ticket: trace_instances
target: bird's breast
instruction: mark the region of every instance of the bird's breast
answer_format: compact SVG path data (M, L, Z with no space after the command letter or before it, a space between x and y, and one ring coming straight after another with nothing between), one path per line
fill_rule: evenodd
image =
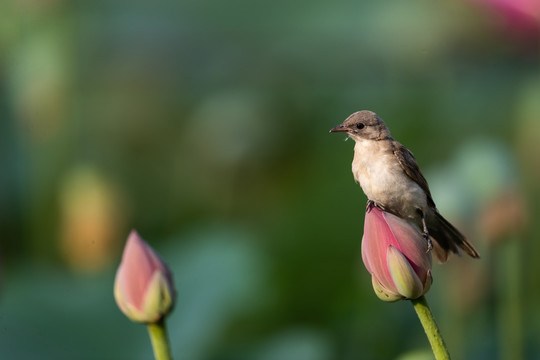
M427 205L426 195L419 185L406 175L390 147L383 142L375 141L358 141L355 147L355 151L352 166L352 170L355 180L359 183L367 197L371 200L384 206L405 217L415 218L418 216L417 209L425 209Z

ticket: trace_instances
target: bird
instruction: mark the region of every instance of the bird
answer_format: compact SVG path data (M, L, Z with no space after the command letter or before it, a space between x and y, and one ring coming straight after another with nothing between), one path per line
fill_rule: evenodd
M463 234L439 213L431 194L428 183L421 171L412 152L393 138L385 123L376 113L366 110L354 112L339 125L332 128L330 133L345 133L355 141L352 171L355 180L361 187L368 199L368 207L371 203L383 210L391 213L416 225L427 241L428 251L432 250L440 263L446 262L450 253L460 254L464 251L473 258L481 257L476 250Z

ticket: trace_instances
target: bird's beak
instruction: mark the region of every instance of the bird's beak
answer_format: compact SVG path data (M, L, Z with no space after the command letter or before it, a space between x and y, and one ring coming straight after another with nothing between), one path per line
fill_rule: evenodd
M348 129L342 124L336 126L329 131L330 133L337 132L348 132Z

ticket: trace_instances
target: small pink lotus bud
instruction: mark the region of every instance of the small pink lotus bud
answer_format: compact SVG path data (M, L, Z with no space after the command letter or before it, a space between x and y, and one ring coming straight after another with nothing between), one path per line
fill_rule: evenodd
M149 245L133 229L128 238L124 250L121 263L116 274L114 289L115 300L123 313L131 320L137 322L151 323L156 322L171 311L174 305L176 295L170 270L165 263Z
M362 258L367 270L371 273L374 290L378 297L385 301L396 301L402 299L414 299L420 297L428 291L432 283L431 268L431 254L427 252L427 241L414 225L390 213L383 211L371 203L367 209L365 218L364 233L362 244Z

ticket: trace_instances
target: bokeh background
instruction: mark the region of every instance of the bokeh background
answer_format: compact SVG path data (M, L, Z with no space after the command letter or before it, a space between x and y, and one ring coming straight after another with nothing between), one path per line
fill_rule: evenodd
M434 284L427 296L454 359L540 359L540 111L540 4L537 0L281 1L126 1L4 0L0 2L0 358L9 359L150 359L152 350L144 327L130 323L117 309L112 294L114 275L127 234L134 227L173 268L179 301L168 322L175 358L193 360L283 360L430 359L429 346L410 303L405 301L389 304L376 299L359 255L366 198L350 174L353 142L327 132L356 110L371 109L385 119L394 137L413 151L432 188L433 197L442 213L465 232L482 255L482 260L454 257L447 264L434 266Z

